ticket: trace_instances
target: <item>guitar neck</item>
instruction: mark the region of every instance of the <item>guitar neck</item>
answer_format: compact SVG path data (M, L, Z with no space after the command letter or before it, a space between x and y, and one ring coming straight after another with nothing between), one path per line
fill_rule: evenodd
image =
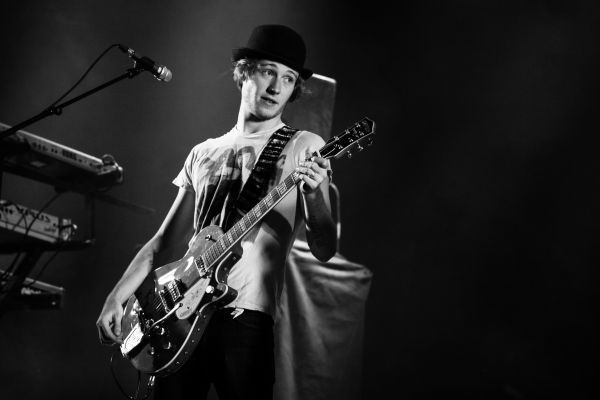
M205 260L205 265L211 265L221 258L225 254L229 251L271 210L294 188L301 178L297 172L293 172L285 179L274 188L245 215L238 221L224 234L204 253Z

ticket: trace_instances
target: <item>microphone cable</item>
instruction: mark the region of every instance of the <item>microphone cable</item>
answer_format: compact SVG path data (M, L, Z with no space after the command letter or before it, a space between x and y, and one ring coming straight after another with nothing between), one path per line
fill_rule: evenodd
M110 50L119 46L119 44L112 44L101 53L92 63L83 74L75 83L75 84L56 100L51 105L46 108L46 110L50 110L67 96L81 83L94 67ZM37 219L37 217L59 196L60 192L52 198L46 205L40 209L28 226L24 234L26 236L29 231ZM7 270L0 276L0 280L3 280L7 278L15 267L17 261L23 253L19 251L14 258ZM25 215L22 215L18 222L12 230L14 231ZM50 258L54 258L56 254ZM46 264L43 268L45 268Z
M118 44L112 44L100 54L92 64L88 68L75 84L61 96L49 106L48 105L47 109L51 109L53 107L62 100L68 95L80 84L93 68L105 55L109 51L113 48L118 47Z

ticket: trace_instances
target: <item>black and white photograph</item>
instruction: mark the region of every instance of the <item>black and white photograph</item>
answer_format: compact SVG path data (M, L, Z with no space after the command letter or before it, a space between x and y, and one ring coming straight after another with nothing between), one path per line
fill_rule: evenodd
M587 400L599 397L600 305L600 153L596 137L600 132L600 2L589 0L323 1L309 0L58 0L2 1L0 31L0 400L64 399L195 400Z

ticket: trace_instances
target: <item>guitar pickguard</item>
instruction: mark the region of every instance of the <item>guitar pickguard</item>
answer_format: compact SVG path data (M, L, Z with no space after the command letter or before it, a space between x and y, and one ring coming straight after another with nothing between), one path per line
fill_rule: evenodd
M185 294L181 302L182 306L176 311L177 318L181 319L185 319L191 317L195 313L203 298L206 293L206 290L210 283L208 279L201 279L188 290Z

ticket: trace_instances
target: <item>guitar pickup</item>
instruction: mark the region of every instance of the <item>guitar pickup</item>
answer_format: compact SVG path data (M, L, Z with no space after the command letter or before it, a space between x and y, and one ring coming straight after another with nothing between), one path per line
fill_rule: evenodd
M183 284L180 280L176 279L166 284L162 290L158 294L160 298L162 304L165 311L166 312L170 311L175 305L182 297L182 291L186 289Z

